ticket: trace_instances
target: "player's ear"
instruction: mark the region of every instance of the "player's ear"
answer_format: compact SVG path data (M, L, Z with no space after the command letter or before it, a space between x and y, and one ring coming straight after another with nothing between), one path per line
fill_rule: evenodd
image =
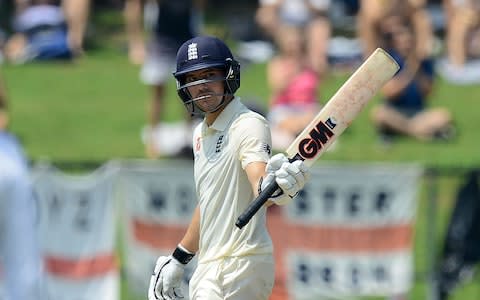
M228 93L233 94L237 91L240 86L240 66L239 62L234 59L230 58L227 58L225 64L225 72L226 70L225 79L227 91Z

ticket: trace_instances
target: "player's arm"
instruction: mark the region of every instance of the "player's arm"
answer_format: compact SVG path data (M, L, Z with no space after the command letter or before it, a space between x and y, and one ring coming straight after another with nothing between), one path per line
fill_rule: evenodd
M303 176L303 184L308 177L307 167L312 165L328 147L348 126L377 92L398 70L398 65L395 60L382 49L377 49L349 78L332 97L322 109L298 136L286 151L291 159L296 159L292 163L284 156L275 155L267 162L267 176L264 181L265 183L270 174L269 165L274 171L281 162L281 168L273 172L276 184L268 184L238 218L235 224L239 229L243 228L261 207L278 191L279 186L288 196L295 195L289 192L297 188L297 192L304 186L300 186L301 181L299 175ZM287 186L289 177L296 178L296 185ZM282 166L289 166L285 170ZM323 147L315 147L319 144ZM263 188L263 183L259 186Z
M253 162L247 165L245 169L249 180L254 192L256 198L264 189L275 181L278 185L278 189L267 201L267 206L272 204L283 205L288 204L298 193L304 186L310 175L308 169L301 159L291 163L283 153L279 153L270 158L269 163L259 162Z
M191 221L186 233L172 254L168 256L160 256L157 260L154 271L151 277L148 292L148 299L150 300L183 298L181 288L181 284L186 265L188 264L198 250L199 244L200 211L198 205L195 210Z
M270 134L270 130L265 120L253 118L248 118L236 123L232 125L232 140L238 142L237 146L239 157L255 196L256 196L271 183L276 180L279 188L271 196L268 200L270 204L274 203L279 205L283 205L289 202L297 193L304 186L308 171L302 161L290 162L283 153L279 153L270 158L271 141Z
M200 210L198 206L197 206L194 211L192 219L189 225L186 233L180 243L180 244L190 252L192 253L196 253L197 252L199 247L200 215Z
M253 193L254 193L254 197L258 197L259 192L258 192L260 187L261 179L266 176L266 171L265 171L267 163L263 162L253 162L249 164L248 164L245 169L248 179L252 187ZM272 201L267 201L268 206L272 204Z

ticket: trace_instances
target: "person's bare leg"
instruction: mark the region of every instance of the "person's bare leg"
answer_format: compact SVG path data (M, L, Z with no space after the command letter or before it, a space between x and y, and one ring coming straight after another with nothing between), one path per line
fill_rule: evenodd
M468 32L470 27L471 17L471 12L467 10L463 9L456 9L453 13L452 19L449 25L447 33L447 46L448 56L449 62L456 66L461 67L465 64L467 58L466 55L466 40Z
M433 51L434 45L434 37L432 25L429 14L426 9L416 9L411 18L415 29L416 35L416 49L417 57L421 59L425 58L430 57Z
M360 10L358 14L356 23L357 27L357 34L361 42L363 50L364 57L368 57L379 45L379 40L375 30L376 22L381 18L383 11L377 1L369 0L361 0Z
M445 128L451 124L452 120L451 114L447 109L441 108L436 108L420 113L412 118L411 125L412 129L417 135L426 136L433 138L435 133Z
M372 121L377 128L383 128L388 129L401 134L414 137L421 140L427 140L430 138L429 134L424 133L419 130L412 125L412 121L404 115L394 109L384 106L378 106L373 109L371 116Z
M268 37L272 38L275 36L277 27L279 23L277 13L277 5L263 5L258 8L255 15L255 19L260 28L261 28Z
M130 62L136 65L140 65L144 61L145 57L145 47L143 35L142 25L142 5L143 1L139 0L126 0L124 8L124 16L126 28L127 37L128 41L128 55Z
M327 54L328 48L328 44L330 39L331 33L331 25L329 21L326 17L319 17L312 21L307 28L306 34L307 36L307 54L312 67L319 75L323 75L327 71L328 65Z
M165 84L160 84L152 87L152 98L149 104L148 113L148 117L150 128L149 136L147 137L145 153L148 158L154 158L158 157L161 153L161 149L157 149L154 139L153 130L160 121L162 112L164 110Z
M72 50L77 54L81 54L83 51L83 45L88 22L89 15L90 9L90 0L63 0L62 4L68 27L68 34L69 44Z
M480 59L480 27L478 23L477 23L475 28L472 34L470 44L469 42L469 47L468 51L469 55L478 59L479 57Z

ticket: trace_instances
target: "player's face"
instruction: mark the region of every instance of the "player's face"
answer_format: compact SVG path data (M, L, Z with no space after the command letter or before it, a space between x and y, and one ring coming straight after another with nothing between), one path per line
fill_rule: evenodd
M187 88L196 105L204 112L212 112L216 110L222 102L224 95L224 85L225 75L223 70L208 68L210 69L205 69L188 73L185 79L187 84L193 84Z

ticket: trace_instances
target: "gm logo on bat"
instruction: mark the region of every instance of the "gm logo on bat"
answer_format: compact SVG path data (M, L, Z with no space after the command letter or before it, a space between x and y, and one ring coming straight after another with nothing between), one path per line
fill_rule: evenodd
M319 121L313 129L309 133L309 137L302 139L298 145L298 154L295 156L300 155L303 160L307 159L311 159L315 157L321 150L326 143L333 138L335 134L332 130L336 127L337 123L334 119L330 117L325 122Z

